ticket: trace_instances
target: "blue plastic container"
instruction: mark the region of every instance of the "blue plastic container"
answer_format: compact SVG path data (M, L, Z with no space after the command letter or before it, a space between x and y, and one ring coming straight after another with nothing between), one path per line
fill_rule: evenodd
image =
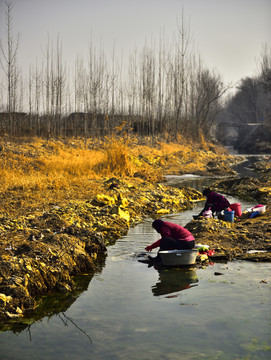
M224 210L224 220L230 222L234 222L234 213L236 212L232 211Z

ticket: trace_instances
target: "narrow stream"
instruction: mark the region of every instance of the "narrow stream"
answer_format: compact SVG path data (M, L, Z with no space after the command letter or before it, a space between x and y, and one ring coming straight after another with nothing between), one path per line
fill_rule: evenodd
M44 317L21 331L8 331L0 333L0 360L7 360L46 359L101 360L156 360L241 359L271 359L271 318L270 314L271 302L270 290L271 278L271 263L257 263L242 261L233 261L225 263L215 263L204 268L157 270L140 261L140 255L147 245L158 239L158 235L151 227L152 219L148 219L133 228L114 245L109 247L104 267L92 277L88 276L80 277L86 289L65 309L54 315ZM184 225L192 219L192 215L200 211L202 204L198 204L194 209L165 216L164 219ZM193 181L197 180L196 189L206 185L193 177ZM251 207L254 203L242 202L242 208ZM236 198L229 197L231 202L240 202ZM187 177L178 180L187 181ZM223 274L217 277L216 273Z

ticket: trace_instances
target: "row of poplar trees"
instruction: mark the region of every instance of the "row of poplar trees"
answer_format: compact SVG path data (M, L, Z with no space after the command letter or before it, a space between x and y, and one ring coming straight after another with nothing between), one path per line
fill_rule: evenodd
M90 44L87 59L76 57L73 69L67 68L63 58L62 43L58 37L55 42L49 39L41 56L41 63L30 67L26 78L18 65L20 37L14 34L12 14L12 3L6 2L7 39L1 40L0 47L0 58L2 71L0 101L0 132L9 136L33 135L50 137L75 136L102 136L112 133L120 123L126 122L129 129L140 135L148 135L152 136L168 134L172 136L182 135L196 139L203 135L208 138L213 137L216 117L222 106L222 99L228 87L224 85L219 74L206 68L199 56L195 53L189 27L182 14L180 22L177 26L177 32L170 44L164 40L164 36L139 50L135 47L127 61L116 56L115 46L107 53L102 47L98 50Z

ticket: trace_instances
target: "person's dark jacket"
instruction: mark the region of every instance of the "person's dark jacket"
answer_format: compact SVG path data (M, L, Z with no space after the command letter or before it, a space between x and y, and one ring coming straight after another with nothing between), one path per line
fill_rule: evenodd
M210 207L212 211L212 212L225 210L225 209L229 207L230 205L229 201L222 195L211 191L207 196L207 198L204 209L206 210L207 209Z

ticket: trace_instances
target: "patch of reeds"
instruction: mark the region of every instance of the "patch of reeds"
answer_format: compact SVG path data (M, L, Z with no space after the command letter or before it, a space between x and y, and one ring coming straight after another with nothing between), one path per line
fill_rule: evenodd
M103 159L100 160L97 165L93 166L96 172L103 176L131 176L134 174L134 170L129 158L129 142L127 138L118 138L114 136L110 138L106 137L106 142Z

